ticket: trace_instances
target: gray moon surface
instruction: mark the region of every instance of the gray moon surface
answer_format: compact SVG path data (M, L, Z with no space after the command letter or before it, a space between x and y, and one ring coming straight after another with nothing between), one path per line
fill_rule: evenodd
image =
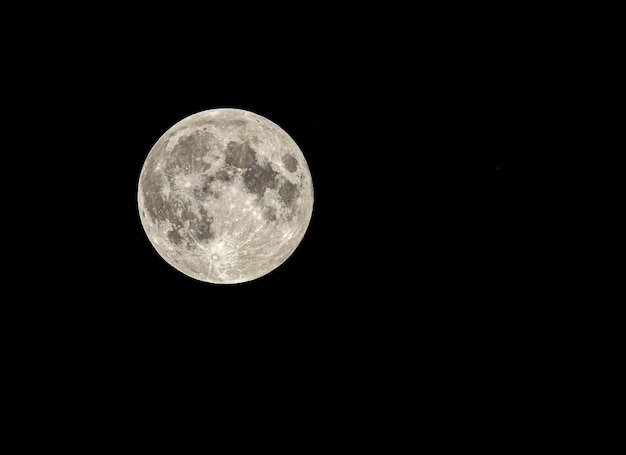
M218 108L195 113L174 124L158 139L146 157L139 178L137 199L140 220L149 241L163 259L180 272L197 280L218 284L234 284L255 280L275 270L292 255L303 239L311 220L314 200L312 179L305 157L296 142L279 126L267 118L246 110L230 108Z

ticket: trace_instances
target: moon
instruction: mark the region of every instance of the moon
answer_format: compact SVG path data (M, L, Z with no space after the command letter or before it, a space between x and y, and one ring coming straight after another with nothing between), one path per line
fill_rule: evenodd
M304 156L296 142L279 126L267 118L247 110L231 108L217 108L194 113L174 124L157 140L147 155L139 176L137 202L141 224L152 246L166 262L187 276L205 282L217 284L235 284L255 280L275 270L291 256L302 241L312 218L314 198L311 174Z

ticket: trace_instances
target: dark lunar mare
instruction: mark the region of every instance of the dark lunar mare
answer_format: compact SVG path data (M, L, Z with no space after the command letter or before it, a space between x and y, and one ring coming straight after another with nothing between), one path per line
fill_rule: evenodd
M175 216L174 209L170 203L164 199L161 189L163 185L163 177L153 171L145 173L142 185L144 189L144 199L145 207L153 220L158 221L164 221Z
M221 169L214 174L214 178L223 182L229 182L233 180L233 176L226 171L227 170Z
M214 233L212 229L213 218L204 207L200 207L199 212L199 217L194 217L190 222L190 227L191 231L197 239L202 241L207 240L214 238Z
M265 206L263 209L263 215L266 220L271 222L277 220L277 211L275 207L269 206Z
M171 230L167 232L167 237L169 241L177 245L179 245L183 243L184 239L178 230Z
M278 191L280 197L283 202L286 206L291 207L293 203L297 198L299 194L299 190L298 190L297 186L289 181L285 180L282 184Z
M271 169L270 165L261 166L256 163L252 165L244 172L243 177L244 184L247 190L254 194L258 195L259 197L263 197L267 188L276 188L278 173Z
M196 131L191 134L186 136L181 136L171 151L171 158L166 160L166 169L170 175L176 175L180 173L194 172L199 173L207 171L212 165L196 158L201 158L210 147L211 137L201 131Z
M290 172L292 172L292 173L296 171L298 166L297 160L290 154L284 154L282 157L283 164L284 164L286 169Z
M194 196L197 200L206 200L209 196L218 197L217 192L214 191L211 184L215 179L213 176L203 175L201 177L201 184L197 187L193 188L193 192Z
M172 229L166 234L169 241L177 245L190 244L190 240L204 241L214 237L212 226L213 219L204 207L199 207L199 213L192 210L191 205L172 194L166 199L162 191L167 181L173 186L174 177L183 174L192 174L203 175L212 166L201 159L211 145L206 142L211 139L204 133L195 132L189 135L180 137L170 152L171 156L165 160L164 171L149 170L143 175L144 200L146 209L155 223L162 223L169 220L172 224ZM209 196L218 197L219 195L211 189L210 183L217 178L224 181L231 179L228 173L223 172L215 176L203 176L201 185L193 190L193 194L199 201Z
M246 168L253 164L256 160L256 153L247 142L239 143L231 141L228 144L225 151L225 162L238 168Z

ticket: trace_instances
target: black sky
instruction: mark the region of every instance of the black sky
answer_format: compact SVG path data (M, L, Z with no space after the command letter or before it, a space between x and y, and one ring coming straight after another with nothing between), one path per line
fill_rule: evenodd
M29 108L44 111L56 120L44 140L61 145L59 153L42 155L38 166L52 183L37 190L43 194L52 188L64 196L45 206L61 239L45 259L46 268L60 274L47 292L82 302L103 299L111 308L101 307L103 324L116 324L120 319L166 327L169 320L194 326L221 321L232 328L239 317L271 327L283 323L302 328L328 324L376 324L377 319L395 321L402 327L414 321L410 313L471 315L474 320L510 293L509 266L519 251L516 208L519 204L521 163L537 131L547 127L533 115L539 78L528 64L532 44L521 39L509 22L483 27L463 19L464 15L447 13L434 22L426 15L418 17L419 27L401 20L397 12L341 16L339 12L309 11L297 20L251 25L237 22L237 33L226 34L232 23L214 18L201 33L181 20L176 27L123 15L105 27L90 20L41 40L25 54L46 76L29 83ZM137 184L142 164L155 141L173 124L192 113L216 107L235 107L255 111L282 126L301 147L311 169L315 192L314 213L306 236L292 257L276 271L252 283L231 287L200 283L173 269L157 255L142 230L136 207ZM68 266L58 266L58 259L69 253L73 259ZM466 306L468 301L480 301L480 308Z
M316 3L270 12L264 2L258 17L248 8L231 12L191 10L178 5L131 11L102 8L68 14L70 25L31 33L22 50L9 46L17 63L7 66L6 98L19 99L14 115L24 131L10 130L18 145L5 148L7 157L20 157L26 164L5 167L5 174L18 179L5 200L22 206L20 213L12 211L6 243L21 250L15 283L20 291L5 297L20 316L4 318L13 331L8 344L33 386L22 396L64 401L45 409L64 410L75 401L88 411L74 413L80 418L94 411L117 423L133 432L192 414L200 426L212 411L220 422L228 419L213 403L226 402L225 410L265 421L275 411L297 426L302 413L326 423L343 432L355 412L374 422L421 408L424 397L435 400L440 413L454 408L441 405L441 400L481 400L462 409L484 409L486 396L502 404L497 385L510 397L533 398L532 391L514 382L542 355L541 339L555 323L540 287L552 279L553 263L538 251L562 234L554 228L545 240L545 221L560 203L559 197L542 198L542 176L531 172L557 141L545 142L543 136L554 129L556 99L542 96L561 85L548 69L561 50L545 45L539 21L520 20L521 14L477 10L446 5L438 12L373 5L343 12ZM253 110L278 124L298 143L310 167L316 196L310 227L298 249L279 269L253 282L234 286L217 286L190 279L164 262L147 240L137 213L137 185L143 161L160 135L187 115L219 106ZM316 434L300 440L319 440Z

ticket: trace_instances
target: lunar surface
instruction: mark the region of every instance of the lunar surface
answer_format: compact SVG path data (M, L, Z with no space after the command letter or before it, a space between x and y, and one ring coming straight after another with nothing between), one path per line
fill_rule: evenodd
M257 279L276 269L290 257L301 242L309 225L313 209L313 187L310 171L300 148L284 130L265 117L241 109L221 108L195 113L173 125L156 142L147 156L140 174L138 186L138 209L142 225L150 242L162 258L177 270L195 279L216 284L235 284Z

